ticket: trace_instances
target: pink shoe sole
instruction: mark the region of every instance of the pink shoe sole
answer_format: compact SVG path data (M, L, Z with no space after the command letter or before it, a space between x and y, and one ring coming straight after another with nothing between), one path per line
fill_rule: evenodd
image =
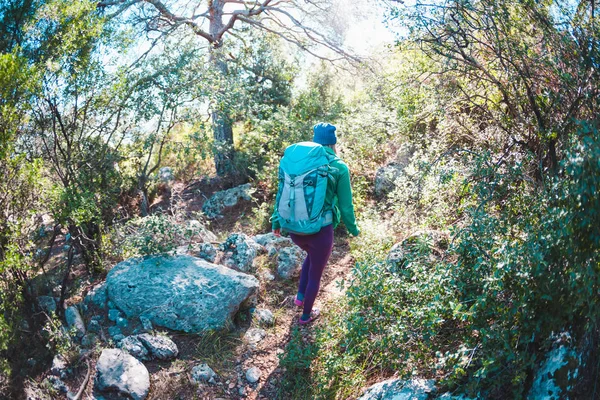
M296 306L301 307L303 306L303 301L301 301L296 298L295 297L294 303Z

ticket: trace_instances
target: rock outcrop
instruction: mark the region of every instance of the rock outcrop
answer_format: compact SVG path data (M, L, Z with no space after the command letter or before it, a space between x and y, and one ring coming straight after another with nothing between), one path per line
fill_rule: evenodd
M219 329L227 326L241 305L251 299L258 289L259 281L252 276L190 256L180 255L175 257L163 256L154 256L143 259L130 259L115 266L107 276L106 283L109 300L130 319L144 317L151 321L152 325L192 333L197 333L210 329Z
M221 217L224 209L235 206L240 200L245 200L250 201L252 198L253 189L249 183L223 191L217 192L203 204L202 210L209 219L213 219Z
M380 382L368 388L364 394L358 400L401 400L405 399L418 400L427 400L431 394L435 393L436 389L434 380L416 379L407 380L391 379L386 381Z
M229 236L226 241L221 244L220 249L225 253L222 260L223 264L231 268L235 268L245 272L252 270L254 260L262 249L260 245L243 233L234 233Z

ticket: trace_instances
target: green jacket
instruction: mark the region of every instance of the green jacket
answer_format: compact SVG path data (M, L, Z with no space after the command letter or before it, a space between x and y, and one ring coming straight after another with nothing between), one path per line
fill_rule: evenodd
M329 163L335 183L331 180L328 181L325 202L323 207L324 211L333 210L333 227L336 228L341 219L351 234L357 236L360 231L357 226L355 217L353 204L349 170L347 165L337 156L331 148L325 146L325 149L329 155L334 156L334 160ZM280 179L278 190L278 195L276 199L275 208L272 218L272 230L279 229L278 214L277 205L279 200L278 197L282 189L282 180Z

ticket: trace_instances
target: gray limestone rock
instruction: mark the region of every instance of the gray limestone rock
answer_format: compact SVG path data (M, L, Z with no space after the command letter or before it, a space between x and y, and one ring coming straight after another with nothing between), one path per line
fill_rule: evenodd
M251 383L255 383L259 381L261 376L261 371L260 369L256 367L251 367L253 368L248 369L245 374L247 381Z
M216 242L218 239L216 235L212 232L207 229L200 221L196 220L188 220L186 224L185 230L186 236L192 241L196 241L200 240L205 243L212 242Z
M248 342L247 343L255 345L261 341L265 338L267 334L265 330L258 328L251 328L246 331L246 332L244 336L244 341Z
M53 389L60 393L66 393L69 391L67 386L59 377L50 375L46 379L47 381Z
M284 279L291 279L298 276L302 267L302 264L306 256L306 252L305 252L297 246L294 246L281 249L277 259L277 272L280 277Z
M38 300L39 307L45 312L49 314L52 313L56 313L57 306L56 302L54 298L50 296L39 296L37 300Z
M192 381L196 383L207 382L213 381L218 375L206 364L200 364L192 368Z
M202 243L195 246L192 254L200 258L212 263L215 261L217 254L217 248L210 243Z
M98 320L96 320L92 319L88 324L88 329L87 327L88 332L99 333L101 330L101 326Z
M100 308L105 308L107 301L107 296L106 287L103 283L99 285L95 286L89 291L84 299L84 303L89 304L87 305L93 304Z
M257 309L254 314L254 316L259 325L264 326L272 326L274 323L274 316L272 312L270 310L266 309Z
M568 343L560 343L547 353L535 373L533 383L527 397L528 400L548 400L573 398L572 391L580 374L581 364L581 356Z
M163 167L159 169L159 180L164 183L167 183L173 181L174 179L173 171L171 167Z
M120 327L116 326L112 326L108 328L108 332L111 337L114 341L115 339L115 337L119 335L122 335L122 331L121 331Z
M366 391L358 400L427 400L436 390L434 380L416 379L407 380L391 379L376 384L368 388Z
M86 331L84 322L81 316L77 307L75 306L69 306L65 311L65 318L69 329L74 329L77 337L81 338L85 335Z
M147 397L150 387L150 380L148 371L142 363L132 356L120 349L106 349L102 351L96 365L96 370L95 389L101 392L116 392L124 397L136 400L142 400Z
M82 338L81 342L81 346L84 348L91 348L95 346L98 341L98 336L94 333L88 333Z
M128 326L128 322L126 318L119 317L116 321L116 325L121 328L127 328Z
M108 312L108 320L115 322L116 322L119 317L121 317L121 313L119 310L113 309L109 309Z
M261 246L246 235L242 233L234 233L227 238L225 242L220 245L220 249L225 253L223 259L223 264L231 268L235 268L240 270L246 272L252 269L254 260L257 256Z
M141 316L140 319L141 325L142 323L142 328L146 331L152 331L153 329L153 327L151 321L147 318L143 316Z
M148 349L144 345L136 335L132 335L134 336L129 336L120 341L118 347L127 352L136 358L140 360L146 360L150 358Z
M386 195L393 191L397 186L399 178L401 178L404 172L405 166L394 162L384 166L378 169L376 173L375 180L375 192L376 196L381 197Z
M217 192L203 204L202 210L209 219L214 219L220 217L224 209L235 206L240 200L244 200L248 201L252 200L252 195L254 191L249 183L223 191Z
M152 356L160 360L169 360L177 357L178 353L178 349L175 343L169 338L164 336L156 335L151 335L146 333L137 336L137 337L149 351Z
M67 376L68 372L68 366L67 362L63 356L59 355L55 355L53 359L52 364L50 371L51 374L59 377L63 379Z
M217 329L226 327L242 304L252 299L260 285L256 278L191 256L154 256L141 259L130 259L115 266L109 273L106 280L110 300L131 319L143 316L149 319L154 326L160 326L175 330L193 333L197 333L210 329Z
M266 234L256 235L253 239L259 244L265 247L269 256L273 256L279 252L283 248L288 247L295 246L290 238L283 237L279 237L275 236L272 232Z

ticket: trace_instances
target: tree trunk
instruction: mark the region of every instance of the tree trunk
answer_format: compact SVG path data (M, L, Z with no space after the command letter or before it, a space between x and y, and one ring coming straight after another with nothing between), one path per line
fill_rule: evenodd
M215 153L214 159L217 175L222 176L229 176L233 171L232 164L234 155L232 121L229 114L229 110L224 109L217 104L211 115L213 130ZM210 7L210 20L209 33L214 37L224 28L223 19L223 12L224 0L213 0ZM222 46L222 40L219 41L214 43L210 50L209 62L213 69L223 76L227 76L228 70L226 63L218 49ZM224 93L225 87L219 88L221 97Z

